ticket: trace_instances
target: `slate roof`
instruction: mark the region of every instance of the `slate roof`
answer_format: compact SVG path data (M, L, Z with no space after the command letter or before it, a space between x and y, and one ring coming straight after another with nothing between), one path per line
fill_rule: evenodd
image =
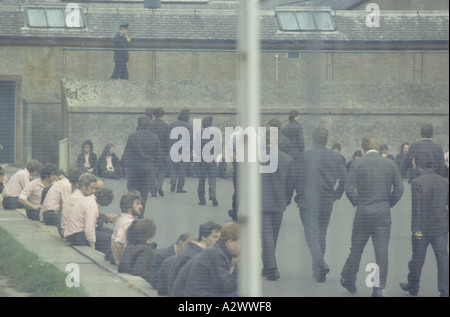
M117 30L119 23L130 23L130 33L134 39L143 40L154 40L175 41L180 40L221 42L226 41L235 41L238 35L237 30L239 15L238 10L174 10L160 9L156 10L140 9L121 9L85 8L84 12L87 27L83 29L47 29L26 27L24 7L15 6L5 7L0 7L0 27L2 31L0 39L5 38L69 39L83 39L110 40ZM334 10L332 12L337 27L336 31L318 32L282 32L278 28L275 10L260 10L260 33L262 41L270 43L286 41L297 42L316 40L327 42L342 41L346 42L359 41L382 42L437 41L448 43L449 35L449 11L382 11L380 17L380 27L368 28L365 22L368 12L362 11Z

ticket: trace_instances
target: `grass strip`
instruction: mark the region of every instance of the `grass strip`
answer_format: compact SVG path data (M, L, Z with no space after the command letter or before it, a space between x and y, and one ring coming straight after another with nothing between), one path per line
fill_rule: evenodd
M28 250L20 243L11 236L7 231L0 227L0 274L8 278L17 291L31 293L35 296L40 297L84 297L88 296L82 287L67 287L65 282L67 273L63 272L53 265L42 261L33 253Z

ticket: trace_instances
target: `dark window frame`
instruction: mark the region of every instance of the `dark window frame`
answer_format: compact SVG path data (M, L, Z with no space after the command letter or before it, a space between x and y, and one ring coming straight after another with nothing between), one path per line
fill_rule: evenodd
M276 15L277 23L279 31L286 32L336 32L337 28L333 15L331 14L331 10L300 9L296 10L276 10ZM314 29L305 29L301 28L301 24L298 18L298 13L306 13L310 15L314 24ZM318 27L317 14L324 14L325 12L329 17L332 24L332 29L322 29ZM298 27L288 28L285 24L283 27L282 14L289 14L294 17Z
M67 15L66 8L58 7L45 7L39 6L41 7L32 6L34 7L25 7L25 12L24 10L25 16L26 25L28 28L53 29L83 29L87 28L84 17L83 8L79 6L81 22L81 26L68 26L66 22ZM48 10L60 10L64 17L64 26L53 26L49 25L49 19ZM37 26L32 24L30 20L29 13L33 10L43 10L45 18L45 26L40 26L42 25Z

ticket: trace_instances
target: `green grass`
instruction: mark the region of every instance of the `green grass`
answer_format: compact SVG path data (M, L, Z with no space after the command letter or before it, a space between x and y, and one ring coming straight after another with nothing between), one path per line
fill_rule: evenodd
M42 261L33 253L29 251L6 231L0 227L0 274L7 277L17 291L31 293L35 296L42 297L83 297L88 296L82 287L67 287L65 282L67 273L63 272L53 265Z

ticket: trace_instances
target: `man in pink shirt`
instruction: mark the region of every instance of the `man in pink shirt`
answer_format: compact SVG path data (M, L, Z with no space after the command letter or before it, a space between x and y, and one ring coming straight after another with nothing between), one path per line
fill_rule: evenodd
M82 173L81 168L74 168L69 171L67 176L53 184L48 191L46 196L43 202L40 214L40 221L48 225L57 225L60 218L60 211L62 207L63 202L67 197L71 195L73 191L76 187L79 178Z
M80 246L89 246L96 250L105 253L110 244L111 234L107 228L103 228L98 221L99 215L99 207L109 205L113 199L113 192L107 188L98 189L97 177L89 173L83 173L79 179L77 189L63 202L61 214L61 223L60 234L69 242L73 245ZM108 222L115 221L115 215L111 214L106 214L105 216Z
M40 172L40 178L34 180L28 183L18 196L18 201L26 211L27 217L32 220L39 220L39 215L41 207L41 203L42 193L44 189L52 184L56 179L57 167L50 163L45 164Z
M65 239L74 245L88 245L95 249L95 244L96 240L95 229L99 212L99 207L95 200L90 197L96 190L96 184L97 180L96 176L88 173L83 173L79 179L77 189L63 202L61 218L61 228L63 236Z
M27 184L31 181L32 177L36 175L41 170L42 164L36 160L32 160L26 164L26 168L17 172L8 180L2 193L2 205L5 210L12 210L18 208L24 208L18 201L18 197Z
M117 221L115 228L111 237L111 250L114 260L115 264L119 264L121 258L125 248L127 244L127 232L128 228L135 219L137 217L142 214L140 212L142 207L139 195L134 193L129 192L123 195L120 202L121 215Z

